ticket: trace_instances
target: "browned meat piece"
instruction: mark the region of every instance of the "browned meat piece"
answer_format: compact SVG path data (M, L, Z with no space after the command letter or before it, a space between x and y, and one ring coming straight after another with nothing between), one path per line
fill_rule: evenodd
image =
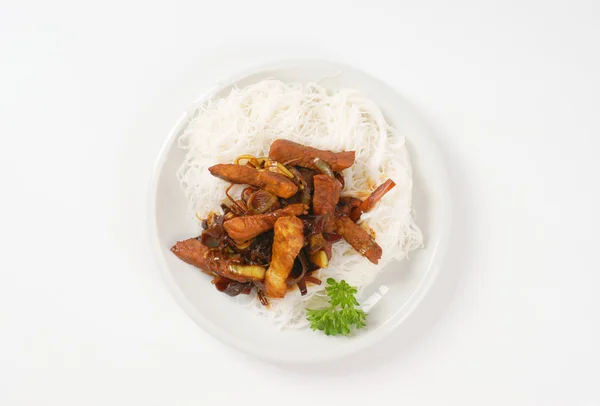
M314 182L313 207L313 214L320 216L324 216L322 226L323 232L332 233L335 231L335 225L334 214L339 198L339 193L342 185L334 178L324 175L314 175ZM309 241L309 254L314 254L327 244L321 232L310 236Z
M284 208L271 213L239 217L234 218L225 222L224 225L225 230L230 237L237 241L246 241L260 234L273 228L276 222L280 217L289 216L298 216L306 213L306 205L299 203L290 205Z
M368 233L355 223L348 217L337 217L335 222L337 234L341 235L355 250L375 264L377 264L382 254L382 249L371 237Z
M360 206L362 202L360 199L352 197L341 197L337 206L336 210L336 214L343 216L349 216L353 209Z
M314 177L313 211L315 215L323 215L329 213L334 213L339 199L339 193L341 188L341 184L337 180L326 175L321 174Z
M302 221L296 217L289 216L280 218L275 222L274 233L274 238L271 263L265 275L265 287L267 295L274 298L280 298L284 297L287 290L287 285L286 281L292 269L296 257L302 248L304 241L304 226Z
M319 158L328 164L334 172L339 172L353 165L355 158L355 152L351 151L335 152L316 149L289 141L280 139L273 142L270 148L269 157L272 159L282 163L287 163L312 169L318 170L313 161L315 158Z
M323 231L328 234L332 234L335 233L335 216L332 214L327 214L324 219L323 226Z
M249 282L253 278L248 278L240 275L230 268L233 262L223 257L219 249L210 249L195 238L191 238L186 240L178 242L170 249L176 256L187 263L197 267L207 273L213 273L238 282L244 283Z
M182 260L205 271L209 271L205 256L209 249L208 247L203 244L196 238L191 238L186 240L177 242L171 249L174 254Z
M353 209L349 216L353 221L357 221L363 213L370 211L381 198L388 192L395 187L394 180L389 179L379 186L375 191L370 194L368 198L363 201L360 206Z
M283 198L289 198L298 192L298 186L290 179L285 176L278 173L267 171L260 171L256 169L241 165L231 164L218 164L209 168L210 173L215 176L232 183L253 185Z

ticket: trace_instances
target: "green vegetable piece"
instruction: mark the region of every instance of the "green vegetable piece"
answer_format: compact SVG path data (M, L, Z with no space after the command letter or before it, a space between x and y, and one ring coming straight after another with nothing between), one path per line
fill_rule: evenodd
M334 279L330 278L326 280L328 285L326 289L329 299L330 306L324 309L307 309L307 319L311 324L312 331L321 330L327 335L342 335L347 336L351 331L353 324L357 330L366 326L366 313L362 310L354 307L360 305L354 296L357 292L357 289L349 285L343 280L337 283Z

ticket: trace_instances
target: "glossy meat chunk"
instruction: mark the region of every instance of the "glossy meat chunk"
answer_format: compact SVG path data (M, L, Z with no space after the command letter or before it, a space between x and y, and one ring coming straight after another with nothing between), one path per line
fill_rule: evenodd
M293 165L301 166L307 168L318 170L313 161L315 158L319 158L328 164L334 172L339 172L353 165L355 158L355 151L349 151L335 152L324 150L320 150L289 141L280 139L273 142L270 148L269 157L272 159L282 163L289 163Z
M191 238L186 240L177 242L171 249L174 254L182 260L187 263L197 267L205 271L209 271L205 256L209 249L206 245L202 244L197 238Z
M300 203L290 205L282 209L267 214L263 214L239 217L234 218L225 222L223 226L228 235L233 239L237 241L246 241L260 234L273 228L278 219L285 216L297 216L306 213L306 206Z
M197 267L206 272L210 272L235 281L244 283L252 280L232 271L231 266L233 262L224 257L220 250L216 249L210 249L195 238L177 242L171 249L176 256L187 263Z
M340 216L349 216L350 214L355 208L360 206L362 202L360 199L352 197L341 197L336 208L336 213Z
M280 217L275 223L274 232L274 239L271 263L265 275L265 288L267 296L275 298L280 298L284 297L287 290L287 285L286 281L292 269L295 259L303 246L304 240L304 226L302 221L296 217L292 216Z
M350 217L353 221L357 221L363 213L370 211L381 198L388 192L395 187L395 182L389 178L388 180L379 186L374 192L370 194L368 198L363 201L359 206L352 210Z
M297 193L298 189L297 185L290 179L285 176L278 173L267 171L260 171L256 169L241 165L231 164L218 164L209 168L210 173L215 176L232 183L241 184L247 184L261 188L277 196L284 198L288 198Z
M314 177L313 211L315 215L323 215L329 213L334 213L339 200L339 196L341 185L337 180L326 175L321 174Z
M375 264L377 264L382 254L382 249L372 238L369 233L364 230L347 217L337 217L335 220L336 233L343 237L355 250Z

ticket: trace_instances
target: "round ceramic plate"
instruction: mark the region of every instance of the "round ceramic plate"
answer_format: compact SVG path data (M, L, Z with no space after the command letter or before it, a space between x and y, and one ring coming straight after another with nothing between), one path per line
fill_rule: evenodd
M387 265L381 274L360 299L365 298L385 285L389 290L369 313L368 326L347 337L329 337L309 329L297 330L281 330L271 324L266 318L258 317L236 303L235 299L217 291L207 276L179 259L168 250L176 241L186 239L195 232L188 210L187 202L176 178L176 172L184 158L184 152L177 147L177 140L188 123L188 113L184 114L176 124L165 142L156 165L150 193L151 245L167 285L179 304L196 323L218 339L237 349L263 358L284 362L312 362L341 357L367 347L389 333L406 319L429 289L439 269L442 246L448 235L449 193L440 157L433 141L424 130L409 104L392 89L380 81L362 72L347 66L321 61L288 61L273 63L249 70L219 84L199 98L199 102L217 96L226 96L234 86L242 87L270 77L287 82L307 82L316 81L329 88L355 88L371 98L379 105L388 122L405 136L412 163L414 184L413 201L417 223L423 232L425 247L412 252L409 259Z

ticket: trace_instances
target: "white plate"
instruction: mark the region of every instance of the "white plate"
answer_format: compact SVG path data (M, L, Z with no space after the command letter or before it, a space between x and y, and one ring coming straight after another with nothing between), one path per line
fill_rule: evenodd
M432 284L440 266L441 246L448 237L449 194L445 173L440 156L432 140L422 128L412 109L403 98L382 82L364 73L343 65L319 61L294 60L268 64L242 73L216 86L201 97L200 101L216 96L226 95L234 85L240 87L268 78L276 78L284 81L307 82L325 78L319 83L330 88L346 87L360 90L379 104L389 123L399 129L406 137L413 168L413 206L417 214L417 222L425 236L425 248L412 252L410 259L388 265L382 274L366 292L365 298L384 284L390 289L370 312L367 327L350 337L331 337L309 330L279 330L262 317L253 316L233 299L215 289L208 276L180 260L168 250L176 241L188 238L195 232L187 210L187 203L176 177L176 172L184 158L184 152L179 149L176 141L188 122L187 113L180 118L169 135L160 153L151 186L150 219L151 244L166 283L176 300L197 324L222 341L237 349L263 358L284 362L311 362L342 357L372 344L398 326L413 310Z

